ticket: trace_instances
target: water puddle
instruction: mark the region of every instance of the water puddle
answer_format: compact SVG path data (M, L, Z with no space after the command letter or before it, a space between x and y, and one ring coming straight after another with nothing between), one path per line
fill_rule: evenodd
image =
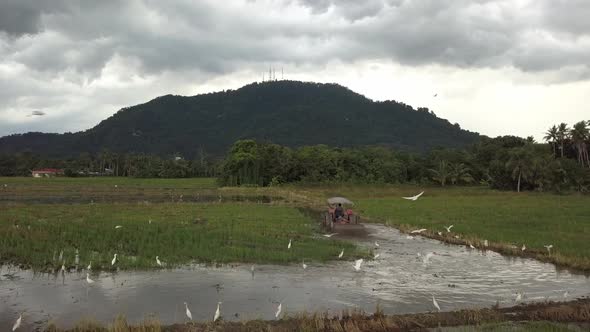
M435 240L418 237L410 239L393 228L377 225L366 225L370 236L359 241L360 245L375 247L379 257L362 265L361 271L355 272L350 261L321 264L309 262L305 271L300 264L288 266L256 265L252 274L250 265L228 266L219 268L198 266L183 269L143 272L128 272L91 274L96 283L88 286L85 272L54 276L2 267L0 271L0 330L9 329L19 313L25 312L25 325L32 327L53 319L61 327L68 327L84 317L90 317L107 323L118 314L124 314L130 322L137 322L154 313L164 324L186 321L183 302L187 301L195 320L212 320L218 301L222 301L221 313L226 320L273 319L278 303L282 302L283 313L326 311L337 313L346 308L373 312L378 303L386 314L423 312L435 310L432 301L433 294L443 311L467 308L514 305L517 292L521 292L522 302L553 300L564 300L564 292L568 292L568 299L590 295L590 279L584 276L557 270L554 265L523 258L508 258L492 252L483 252L460 246L450 246Z

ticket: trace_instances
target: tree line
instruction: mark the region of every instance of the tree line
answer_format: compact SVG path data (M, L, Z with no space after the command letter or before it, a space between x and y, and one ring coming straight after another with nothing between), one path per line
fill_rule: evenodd
M67 176L111 175L110 176L179 178L188 177L217 177L220 185L233 186L272 186L294 182L317 183L349 182L354 183L387 183L391 184L410 183L426 185L433 184L442 186L465 185L484 185L501 190L570 191L587 192L590 187L590 164L587 151L590 144L589 121L579 121L570 128L564 123L550 127L544 138L545 142L537 142L531 137L504 136L493 138L483 137L476 143L467 148L435 148L424 154L403 151L383 146L344 148L316 145L293 148L267 142L251 140L240 140L235 142L224 158L214 158L200 150L192 160L187 160L175 155L164 157L154 155L114 153L106 150L96 154L82 153L77 158L61 159L47 159L29 152L0 155L0 176L30 176L32 170L38 168L63 168Z

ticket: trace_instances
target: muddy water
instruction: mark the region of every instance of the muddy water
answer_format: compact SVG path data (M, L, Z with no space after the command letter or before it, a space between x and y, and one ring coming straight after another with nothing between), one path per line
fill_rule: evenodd
M194 266L189 268L148 272L101 273L90 276L96 281L90 286L86 283L86 273L59 275L36 275L29 271L2 269L0 281L0 331L10 327L20 312L25 312L25 322L28 327L45 324L49 319L66 328L83 317L91 317L106 323L118 314L124 314L131 322L137 322L153 313L164 323L181 322L186 320L183 302L187 301L195 320L212 320L217 301L223 301L221 309L224 319L273 319L279 300L283 303L283 311L289 313L324 310L336 313L345 308L358 308L372 313L378 303L385 313L409 313L435 310L432 303L433 294L443 311L462 308L487 307L498 303L502 306L513 305L517 290L523 293L523 301L564 300L563 294L567 289L570 299L590 295L590 278L556 270L555 266L529 259L507 258L492 252L483 252L460 246L449 246L434 240L417 237L409 239L394 229L378 225L366 225L371 235L358 244L373 248L376 241L380 246L374 251L381 256L363 265L360 272L355 272L350 261L321 264L307 262L308 268L304 271L300 264L288 266L256 265L252 275L250 265L215 267ZM435 252L426 264L423 258L429 252Z

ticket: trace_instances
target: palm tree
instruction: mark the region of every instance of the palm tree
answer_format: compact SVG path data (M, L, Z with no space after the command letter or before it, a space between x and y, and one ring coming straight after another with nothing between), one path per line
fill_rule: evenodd
M571 138L573 142L574 146L578 153L578 161L584 168L584 164L587 164L590 168L590 161L588 155L587 145L586 141L590 138L590 132L587 125L586 121L581 121L576 123L570 131Z
M453 185L460 182L469 183L473 182L474 179L470 173L470 169L463 163L452 163L454 164L450 164L450 178L451 182Z
M438 169L429 169L429 171L433 174L432 177L433 180L441 184L441 186L445 186L447 180L450 176L451 172L450 173L449 163L445 160L441 160L437 168Z
M569 132L569 128L568 128L566 123L560 123L558 127L558 140L560 144L561 157L563 158L564 156L564 143L568 138Z
M559 136L558 126L554 125L545 133L544 140L548 142L552 145L553 149L553 154L555 158L556 156L556 144L558 140Z
M517 180L517 192L520 192L521 184L522 180L528 180L532 176L533 172L532 167L531 169L533 153L529 150L527 146L522 147L514 148L509 151L509 159L506 164L506 167L511 171L513 180Z

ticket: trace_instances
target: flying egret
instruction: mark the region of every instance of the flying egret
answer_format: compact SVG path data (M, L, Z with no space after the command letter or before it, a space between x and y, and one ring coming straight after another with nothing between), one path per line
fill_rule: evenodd
M380 257L380 254L376 254L375 256L374 254L374 259L376 259Z
M92 263L91 260L87 267L87 270L91 270L91 265Z
M288 249L290 249L292 244L292 240L290 238L288 245Z
M344 253L344 249L343 248L338 256L338 258L342 258Z
M455 225L451 225L447 227L443 227L448 231L446 232L451 232L451 228L455 227L453 226Z
M213 320L214 322L219 319L220 315L220 306L222 303L223 302L218 302L217 307L217 309L214 316L214 320Z
M307 264L305 264L304 259L302 265L302 266L304 270L307 268Z
M115 229L119 229L123 227L124 226L118 225L117 226L116 224Z
M376 242L374 243L375 247L380 247L380 245Z
M188 307L187 303L185 302L184 301L186 311L185 309L185 312L187 317L191 320L192 320L192 314Z
M521 251L525 251L526 249L526 247L524 243L521 248Z
M422 192L414 196L408 197L402 197L403 199L415 201L425 192L423 190Z
M89 273L87 273L86 278L87 283L90 284L94 283L94 279L93 281L89 276Z
M357 260L356 259L354 266L353 266L356 271L360 271L361 267L362 262L363 264L363 260L362 258Z
M330 234L323 234L323 236L329 238L333 236L339 234L337 233L332 233Z
M439 312L441 311L440 307L435 298L433 294L432 299L433 304Z
M414 230L409 233L414 234L418 234L423 232L427 230L428 229L424 229L424 228L422 229Z
M112 267L116 262L117 258L117 254L115 253L113 258L111 262Z
M156 256L156 262L158 266L162 266L162 264L160 260L159 261L159 256Z
M278 305L277 310L275 314L275 318L279 319L278 318L282 310L282 303L278 303L280 304Z
M14 331L19 328L22 322L22 314L21 314L14 324L12 330L13 331Z
M544 245L544 246L547 250L549 255L550 253L551 255L551 250L553 246L554 245Z

